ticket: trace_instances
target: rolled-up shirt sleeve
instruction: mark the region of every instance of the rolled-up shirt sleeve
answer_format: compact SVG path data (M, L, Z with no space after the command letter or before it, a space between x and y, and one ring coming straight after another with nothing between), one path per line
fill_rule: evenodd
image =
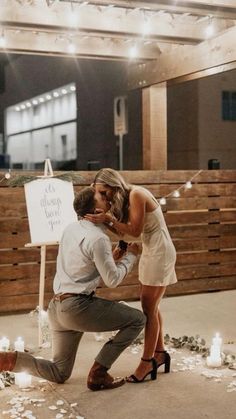
M137 258L134 254L129 252L125 254L117 264L114 261L111 244L109 238L104 237L97 239L93 246L93 256L94 262L99 273L102 279L107 287L114 288L118 286L129 272L131 271L134 265Z

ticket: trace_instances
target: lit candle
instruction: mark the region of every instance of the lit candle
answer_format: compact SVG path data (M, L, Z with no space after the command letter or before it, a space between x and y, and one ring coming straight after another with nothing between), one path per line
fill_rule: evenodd
M23 337L18 337L16 341L14 343L14 347L15 351L25 352L24 351L24 342L22 338Z
M7 337L3 337L0 341L0 351L8 351L10 344L10 342L8 338Z
M40 310L39 315L39 322L42 327L47 325L48 323L48 313L44 310Z
M221 366L222 362L221 357L221 349L222 339L219 334L220 333L216 333L215 337L212 340L212 344L210 350L210 354L207 358L207 365L210 367L217 367Z
M19 386L21 388L27 388L31 386L31 383L32 379L31 375L30 375L25 372L21 372L19 373L15 373L15 384Z
M215 336L212 341L214 345L219 346L221 350L222 341L222 338L221 338L219 333L216 333Z

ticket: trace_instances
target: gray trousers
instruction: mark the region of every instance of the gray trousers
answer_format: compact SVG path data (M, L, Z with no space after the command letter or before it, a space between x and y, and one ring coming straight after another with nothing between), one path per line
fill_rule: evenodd
M119 330L113 339L106 342L96 357L96 361L109 369L125 348L129 346L132 342L139 334L145 325L146 320L144 314L139 310L128 306L124 304L110 301L92 295L88 296L82 294L65 299L62 302L52 299L49 305L48 312L51 332L52 334L52 349L53 361L35 358L31 355L23 352L17 352L17 358L14 372L26 371L32 375L44 378L52 382L62 383L68 379L71 375L78 347L84 332L102 332Z

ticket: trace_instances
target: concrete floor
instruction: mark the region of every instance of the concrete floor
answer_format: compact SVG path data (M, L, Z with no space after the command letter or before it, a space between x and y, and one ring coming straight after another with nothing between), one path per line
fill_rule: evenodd
M65 385L57 385L33 379L33 387L28 391L20 390L14 385L0 391L1 418L14 418L19 419L24 417L33 418L83 418L90 419L112 418L145 419L153 418L164 419L183 419L187 418L196 419L206 418L217 419L232 419L236 417L236 391L229 392L227 386L234 381L236 385L236 371L227 368L211 369L207 368L204 359L200 357L199 363L196 353L192 354L187 350L182 349L172 353L172 373L164 374L160 370L157 381L138 384L126 384L122 387L111 391L92 392L86 389L86 376L95 356L103 343L96 341L93 334L85 334L81 343L78 353L72 376ZM215 332L220 332L224 342L224 351L236 354L236 312L235 307L236 291L221 292L179 297L165 298L162 302L162 311L165 323L165 332L171 336L194 335L198 334L206 340L208 347ZM36 321L32 322L28 314L24 315L0 316L0 336L7 335L12 343L20 335L24 337L27 346L35 349L35 355L50 359L50 349L37 349L37 328ZM128 348L115 363L111 371L114 375L125 376L133 372L141 354L141 346L136 354L133 347ZM12 407L9 403L12 398L17 396L26 396L24 412L28 409L32 412L15 414L6 413ZM208 378L201 374L205 371L210 372L218 372L219 378ZM191 370L186 368L191 361L195 367ZM63 406L56 405L57 400L62 400ZM48 408L52 405L57 406L56 411ZM139 302L130 304L140 308ZM27 404L30 400L35 399L31 404ZM36 401L42 398L46 401Z

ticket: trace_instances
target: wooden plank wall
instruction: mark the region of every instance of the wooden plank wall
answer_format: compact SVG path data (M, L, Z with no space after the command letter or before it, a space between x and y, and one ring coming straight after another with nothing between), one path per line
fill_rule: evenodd
M236 289L236 171L230 170L202 171L195 177L197 171L142 171L122 172L124 176L129 182L145 186L158 198L169 195L167 199L167 204L163 209L166 221L177 251L177 261L176 268L178 279L178 283L168 288L166 295L179 295L218 290ZM0 313L30 310L36 307L38 303L39 274L40 266L40 248L24 248L25 244L30 242L27 214L23 187L11 188L6 185L3 172L0 172L1 185L0 190ZM136 266L133 271L117 289L101 288L97 294L113 299L124 300L139 299L139 286ZM57 246L47 247L45 302L46 307L52 295L52 283L55 272L55 264L57 252ZM92 182L95 172L78 172L83 178L79 185L74 185L75 192ZM193 187L189 189L184 189L184 184L193 177ZM173 197L171 193L180 187L180 198Z

